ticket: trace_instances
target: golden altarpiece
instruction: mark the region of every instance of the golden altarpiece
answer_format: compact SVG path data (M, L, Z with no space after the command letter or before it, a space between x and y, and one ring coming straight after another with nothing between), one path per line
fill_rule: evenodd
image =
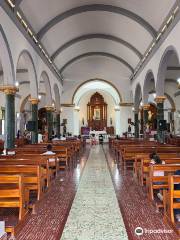
M107 127L107 104L104 100L103 96L97 92L91 96L90 101L87 105L87 113L88 127L92 130L101 131L106 129Z

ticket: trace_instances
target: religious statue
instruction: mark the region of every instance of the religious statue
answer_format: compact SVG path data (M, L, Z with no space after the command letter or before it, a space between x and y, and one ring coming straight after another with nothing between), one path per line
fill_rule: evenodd
M152 122L154 117L154 113L151 112L153 111L148 111L148 121L151 122Z

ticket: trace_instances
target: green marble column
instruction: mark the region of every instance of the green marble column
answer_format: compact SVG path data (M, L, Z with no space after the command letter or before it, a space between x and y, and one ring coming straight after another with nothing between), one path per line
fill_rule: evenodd
M47 118L47 122L48 134L48 140L51 140L52 138L53 124L53 114L54 108L51 106L46 106L47 116L46 114Z
M139 138L139 123L138 116L138 112L135 111L134 113L134 117L135 131L135 138Z
M56 134L59 139L60 137L60 113L57 113L56 118Z
M30 101L32 105L31 109L32 111L32 121L36 122L35 123L35 128L33 132L32 133L32 144L38 143L38 104L39 100L34 98L33 98L31 99L30 100Z
M163 130L162 132L159 128L159 122L160 120L164 120L164 100L167 98L164 96L157 96L155 100L157 104L157 140L162 143L163 143Z
M19 90L14 86L2 86L0 87L0 91L1 91L5 93L5 139L4 148L7 149L13 149L15 146L15 93Z
M143 109L143 120L144 132L144 136L146 139L146 127L148 123L148 113L150 105L148 104L144 104Z

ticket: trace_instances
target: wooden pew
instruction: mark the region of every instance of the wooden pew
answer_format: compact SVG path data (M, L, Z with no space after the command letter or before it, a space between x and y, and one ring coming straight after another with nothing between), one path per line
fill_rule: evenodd
M0 165L0 174L4 174L13 175L18 174L24 175L24 180L25 188L29 190L33 190L37 191L37 198L39 201L43 193L43 183L45 180L43 174L42 175L43 170L41 166L37 165L14 165L16 164L12 165Z
M135 155L135 159L133 165L133 171L134 177L138 178L138 173L139 169L141 166L141 161L144 159L149 159L149 157L150 153L140 153L142 154L137 154ZM164 159L165 158L180 158L180 154L174 153L158 153L158 155L159 157Z
M180 164L168 164L156 165L156 164L148 167L149 169L149 175L148 175L146 180L147 184L146 185L148 189L148 196L151 201L154 201L154 190L167 189L168 189L168 175L173 175L175 171L180 169ZM154 172L156 171L162 171L164 172L164 176L154 176ZM162 184L157 184L157 183L161 183Z
M180 234L179 223L180 222L175 221L175 217L174 210L176 209L180 209L180 200L179 202L180 196L180 190L175 190L175 187L174 187L176 183L180 184L180 176L178 175L179 176L174 175L170 175L168 178L168 188L165 192L164 197L165 195L164 202L164 217L167 222L172 226L177 233L178 234Z
M151 160L149 158L145 158L141 160L141 163L137 173L138 177L138 181L141 186L143 186L146 182L146 178L148 174L150 163ZM180 164L180 158L172 158L169 156L165 156L167 157L161 157L161 160L165 162L165 164Z
M55 162L50 162L49 156L42 156L34 154L24 154L22 155L5 156L2 158L0 158L0 165L31 165L40 166L42 170L42 173L43 179L47 181L47 189L50 185L51 179L54 173L54 171L57 172L57 169L56 169L52 171L51 167L53 167L57 168L57 163ZM43 187L45 188L44 185Z
M26 214L28 210L27 211L26 202L26 197L24 185L24 177L20 175L0 175L0 208L18 208L19 210L19 220L22 220L23 218ZM5 231L8 232L13 232L14 226L9 226L5 225Z
M166 203L166 209L165 216L168 217L173 225L175 225L175 222L174 209L180 209L180 202L177 202L176 199L180 199L180 190L175 190L174 187L175 183L180 183L180 176L179 176L172 175L168 177L168 191L166 192L166 196L165 201L166 199L165 205Z
M176 147L168 146L161 146L153 147L145 146L139 147L135 146L137 147L127 147L122 154L122 160L124 168L125 169L130 166L126 163L129 162L131 163L130 167L131 166L132 167L132 163L134 163L135 159L137 154L152 153L154 151L158 153L156 154L165 153L173 153L180 154L180 148Z

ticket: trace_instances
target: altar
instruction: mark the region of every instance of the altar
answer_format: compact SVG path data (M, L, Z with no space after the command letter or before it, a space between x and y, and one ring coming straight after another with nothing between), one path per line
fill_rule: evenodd
M89 134L90 135L95 134L96 136L103 135L107 135L107 133L104 129L104 131L98 131L92 130L94 131L90 131Z
M108 142L108 135L106 131L105 130L101 131L96 131L94 130L89 132L89 136L92 136L90 135L95 134L95 138L96 138L98 142L99 139L99 135L102 135L104 140L104 142Z

